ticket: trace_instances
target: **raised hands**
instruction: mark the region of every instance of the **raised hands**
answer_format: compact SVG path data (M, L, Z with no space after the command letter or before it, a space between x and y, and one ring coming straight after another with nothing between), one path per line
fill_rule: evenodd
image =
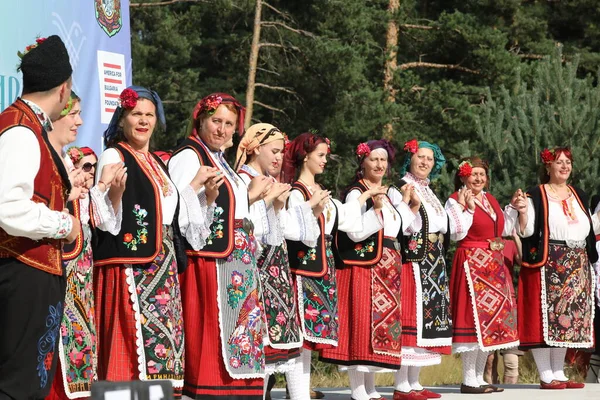
M470 189L467 188L463 186L462 188L458 190L458 202L463 208L467 209L471 212L474 212L475 208L475 197Z
M204 186L209 179L222 175L222 172L218 168L206 166L201 166L198 170L196 174L190 183L190 186L197 192Z
M291 185L283 183L279 183L275 182L264 200L267 204L272 203L274 207L277 211L284 207L290 194Z
M510 205L514 208L521 214L525 214L527 213L528 203L527 198L524 192L519 188L513 195L511 200Z
M68 201L73 201L80 198L83 198L88 191L87 187L85 185L85 177L86 175L81 168L76 168L69 173L69 178L71 185L71 191L69 192Z
M321 190L319 189L314 192L309 202L313 211L313 213L317 219L324 209L328 200L329 202L331 192L326 190Z
M274 183L271 177L260 175L252 179L248 188L248 191L250 202L251 205L255 202L264 198Z
M211 205L215 201L219 194L219 187L223 184L224 180L224 176L219 170L219 173L209 174L214 176L209 177L203 184L205 188L205 194L208 205Z

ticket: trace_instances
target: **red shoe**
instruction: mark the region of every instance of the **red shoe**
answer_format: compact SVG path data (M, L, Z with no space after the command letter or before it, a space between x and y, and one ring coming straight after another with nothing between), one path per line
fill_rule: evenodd
M551 381L553 382L547 383L540 381L540 388L543 389L563 389L567 388L567 382L563 382L556 380Z
M393 400L426 400L427 398L419 392L417 391L412 390L409 392L403 392L395 390L394 391L393 396Z
M426 389L424 389L420 391L417 392L421 395L424 396L428 399L442 398L441 397L443 396L441 394L430 391Z
M585 385L586 384L577 382L570 380L566 381L568 382L563 382L566 383L566 388L569 389L580 389L585 387Z

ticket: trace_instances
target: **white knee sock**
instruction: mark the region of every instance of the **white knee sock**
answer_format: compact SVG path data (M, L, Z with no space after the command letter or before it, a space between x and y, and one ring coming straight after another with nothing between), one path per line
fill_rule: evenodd
M270 374L265 374L264 381L263 398L263 400L264 400L268 389L268 384L270 376Z
M419 382L419 378L420 372L421 367L410 366L408 372L408 379L412 390L416 390L419 391L423 389L423 388Z
M552 369L553 374L555 379L562 381L568 381L568 379L564 373L564 366L567 349L565 348L550 348L550 357Z
M365 389L370 398L380 398L381 396L376 389L375 384L375 373L371 372L369 373L365 373L364 375Z
M463 384L467 386L474 387L479 387L480 385L477 379L476 368L477 361L478 355L479 350L476 349L471 351L465 352L461 354L462 361L463 379Z
M296 358L294 368L286 372L286 377L288 390L291 400L305 400L310 399L310 387L311 351L304 349L300 349L300 357Z
M395 390L402 392L407 393L411 391L411 387L408 378L408 371L410 367L406 366L402 366L399 370L395 372L395 383L394 381Z
M477 354L476 371L477 380L480 386L481 385L487 385L487 383L484 379L484 374L488 356L490 352L485 352L481 350L476 350Z
M546 348L531 349L540 377L541 381L545 383L551 383L555 379L552 370L551 362L550 357L550 349Z
M349 369L348 374L350 382L351 394L352 399L357 400L368 400L370 399L365 389L364 382L364 373L360 372L355 369Z

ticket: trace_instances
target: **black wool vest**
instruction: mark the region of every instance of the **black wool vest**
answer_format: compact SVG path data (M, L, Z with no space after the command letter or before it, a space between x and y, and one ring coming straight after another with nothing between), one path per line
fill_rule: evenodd
M541 184L527 191L527 196L532 200L535 211L534 234L527 238L521 238L522 244L522 266L532 268L543 267L546 263L548 258L549 246L549 238L548 215L549 210L547 195ZM590 231L586 238L586 250L590 263L595 263L598 259L598 254L595 245L596 241L593 229L593 224L587 206L589 204L587 195L581 190L573 186L568 186L574 194L580 206L584 211L589 220L590 226Z
M316 278L323 277L327 272L326 237L323 233L325 230L325 217L321 214L318 219L318 223L320 228L321 233L317 241L317 246L312 248L299 241L286 240L288 251L290 267L293 273L298 275ZM299 182L295 182L292 186L292 190L297 189L302 193L305 201L308 201L312 197L309 191L304 185ZM335 237L338 225L338 213L336 209L336 215L332 235Z
M225 258L229 256L233 250L234 246L235 200L233 189L229 181L225 179L219 190L219 194L215 200L216 206L211 227L211 234L207 240L207 244L199 251L195 251L188 245L187 251L188 256L212 258ZM194 151L198 157L201 165L205 166L218 167L211 158L206 147L198 138L192 137L188 137L173 154L173 156L186 149L190 149Z
M422 226L420 231L409 236L402 236L402 245L404 252L403 262L416 262L418 263L424 260L426 256L426 250L429 245L429 226L428 217L423 204L421 204L419 210L420 218L421 216ZM449 217L447 217L448 221L447 220L448 228L444 236L444 241L443 245L445 254L447 252L450 241L450 224ZM414 240L421 245L413 250L410 250L408 244L412 240ZM400 187L404 186L407 182L401 179L396 189L400 192L399 186Z

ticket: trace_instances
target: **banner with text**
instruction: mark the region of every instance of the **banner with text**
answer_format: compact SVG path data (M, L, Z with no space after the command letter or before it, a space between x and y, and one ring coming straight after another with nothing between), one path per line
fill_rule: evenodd
M0 111L5 109L21 95L22 87L22 74L16 70L20 61L16 52L22 51L38 37L45 37L55 34L60 36L68 49L73 70L73 89L82 99L82 117L85 123L79 128L76 145L89 146L98 152L102 150L102 135L116 107L118 95L127 86L131 84L131 56L129 14L129 0L81 0L75 1L53 0L22 0L17 3L13 2L0 2L0 15L4 16L0 31L4 40L0 41Z

